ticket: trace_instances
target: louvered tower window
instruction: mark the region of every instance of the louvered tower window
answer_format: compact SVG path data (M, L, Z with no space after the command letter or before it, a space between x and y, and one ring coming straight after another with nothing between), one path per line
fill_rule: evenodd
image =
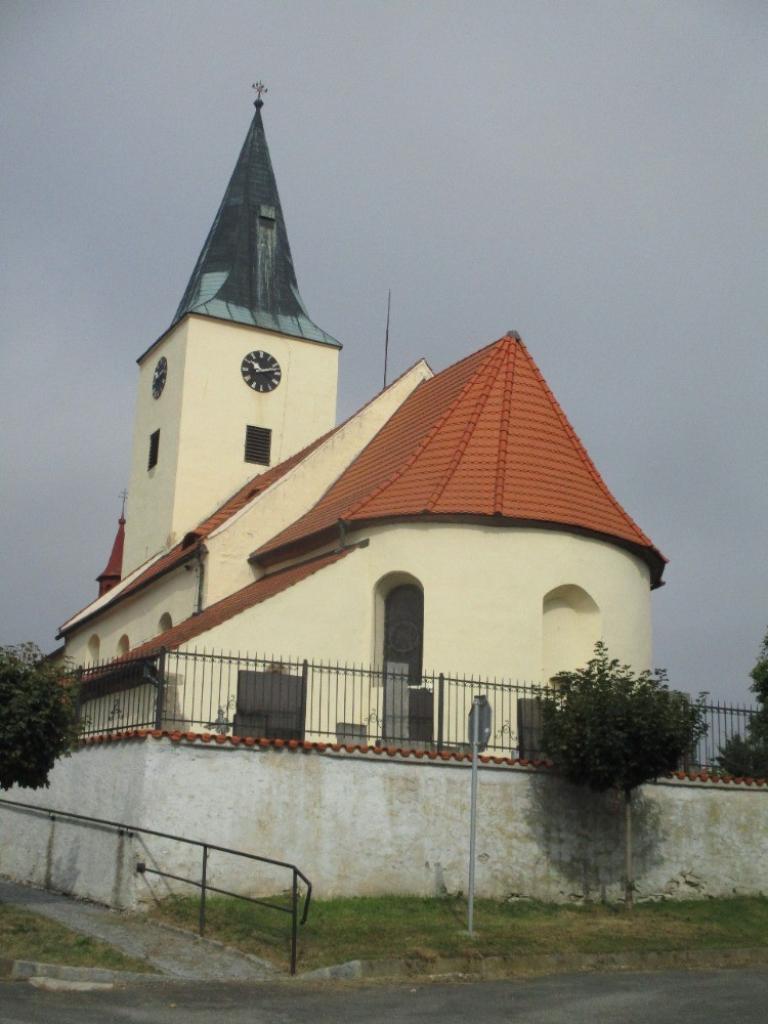
M245 453L244 457L246 462L266 465L270 464L271 440L271 429L248 425L246 429L245 442Z
M157 464L159 453L160 430L158 429L150 435L149 443L148 464L148 470L150 470Z

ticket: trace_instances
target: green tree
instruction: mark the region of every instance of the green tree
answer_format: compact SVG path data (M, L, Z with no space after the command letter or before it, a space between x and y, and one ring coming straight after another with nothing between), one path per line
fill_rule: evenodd
M624 799L625 847L625 905L630 910L633 904L634 880L632 857L631 806L633 790L642 784L674 771L706 730L703 707L704 694L693 702L685 695L669 689L664 671L634 673L631 667L609 657L606 644L597 642L593 657L584 668L557 674L557 691L542 698L543 746L561 774L571 781L597 791L618 790Z
M75 682L64 677L61 669L47 660L34 644L23 644L18 646L0 646L0 789L9 789L13 784L35 789L48 785L48 776L56 760L70 750L77 736Z
M768 777L768 629L762 642L757 661L750 674L752 681L750 689L756 696L758 703L758 710L751 716L746 735L733 737L720 747L718 762L722 769L732 775L748 777Z

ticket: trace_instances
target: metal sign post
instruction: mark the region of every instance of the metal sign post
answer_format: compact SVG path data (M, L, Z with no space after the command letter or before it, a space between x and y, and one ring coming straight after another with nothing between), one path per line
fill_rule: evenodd
M470 815L470 839L468 901L468 921L467 930L470 936L474 936L473 926L474 910L476 834L477 810L478 752L486 748L491 734L492 710L485 695L476 695L473 699L473 704L468 717L468 730L471 742L472 754Z

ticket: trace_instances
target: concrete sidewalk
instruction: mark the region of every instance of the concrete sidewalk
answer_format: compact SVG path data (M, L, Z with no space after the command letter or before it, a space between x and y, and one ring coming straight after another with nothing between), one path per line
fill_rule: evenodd
M44 890L37 889L0 879L0 901L49 918L77 932L105 942L132 957L145 960L161 974L182 979L252 982L278 979L282 975L267 962L189 933L180 932L148 920L137 919L102 906Z

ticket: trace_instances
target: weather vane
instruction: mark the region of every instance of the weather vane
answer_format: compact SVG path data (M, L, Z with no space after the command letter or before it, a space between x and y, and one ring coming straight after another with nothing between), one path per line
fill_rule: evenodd
M268 92L268 89L261 80L256 83L252 83L252 88L257 92L257 100L253 103L259 110L263 105L262 95Z

